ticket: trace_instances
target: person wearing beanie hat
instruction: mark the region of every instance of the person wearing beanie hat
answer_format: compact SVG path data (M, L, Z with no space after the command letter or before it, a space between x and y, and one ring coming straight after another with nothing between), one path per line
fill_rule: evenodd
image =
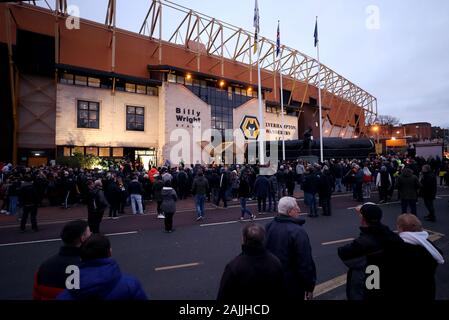
M366 203L357 207L356 211L361 219L360 236L348 244L338 248L338 254L340 258L349 269L347 273L346 294L348 300L367 300L383 298L385 293L382 289L382 283L379 290L368 290L365 283L367 275L366 268L373 265L378 267L381 274L385 255L385 250L400 244L402 241L400 237L386 226L381 223L382 215L382 211L379 206L371 202Z
M282 299L293 300L297 300L312 299L316 280L316 267L312 255L312 251L308 235L302 225L306 222L299 218L301 211L295 198L291 197L284 197L279 200L278 209L279 216L275 217L266 227L266 248L280 260L284 271L284 285L285 293Z

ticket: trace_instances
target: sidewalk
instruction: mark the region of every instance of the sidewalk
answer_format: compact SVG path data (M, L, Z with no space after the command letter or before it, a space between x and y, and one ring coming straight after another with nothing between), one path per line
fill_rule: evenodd
M67 209L57 206L44 206L38 208L37 219L39 223L62 221L81 219L87 219L87 206L78 202ZM186 212L195 211L195 205L193 196L186 199L178 200L177 205L178 212ZM4 214L0 214L0 227L14 226L19 224L18 215L12 216ZM156 215L156 202L152 201L145 201L145 213L151 215ZM298 199L303 198L303 192L297 187L293 195ZM131 206L127 206L125 209L125 214L121 216L132 216L132 211ZM210 202L205 202L205 209L216 209L215 205ZM239 201L228 200L228 206L239 206ZM104 214L104 218L108 217L109 209L107 208ZM255 203L257 200L249 200L248 203ZM220 207L223 208L223 203L220 201Z

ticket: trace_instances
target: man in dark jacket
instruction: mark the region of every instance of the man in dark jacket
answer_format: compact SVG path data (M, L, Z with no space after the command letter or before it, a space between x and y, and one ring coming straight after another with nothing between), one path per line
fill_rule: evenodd
M188 177L187 173L185 172L183 167L180 167L177 176L177 185L179 200L185 199L187 195Z
M269 182L265 175L258 175L255 182L254 188L255 196L257 197L258 207L258 213L263 215L266 211L266 207L267 199L269 191Z
M137 176L135 176L128 186L128 192L130 196L132 210L133 214L142 214L144 213L143 209L142 194L144 193L143 188L140 182L138 181Z
M18 192L19 198L19 202L23 207L23 213L20 225L21 232L25 232L27 220L29 215L31 220L32 229L34 232L38 232L37 219L37 212L39 200L38 194L33 184L31 176L28 175L24 177L24 182L21 186Z
M60 236L64 245L60 248L59 253L42 263L35 275L33 290L33 300L51 300L56 299L57 295L61 293L66 287L66 280L69 275L65 272L68 265L77 265L81 262L80 253L81 255L80 246L90 237L91 233L87 222L83 220L77 220L67 223L64 227Z
M161 193L164 186L161 176L157 173L158 174L154 174L155 182L154 181L153 191L154 199L157 203L157 218L162 219L165 217L161 208L162 202L162 197Z
M301 187L304 192L304 202L310 209L309 217L318 217L316 202L316 194L318 190L319 183L319 179L313 167L309 166L306 170L306 174L303 180L302 186Z
M331 196L334 190L335 183L329 169L325 166L322 173L320 177L318 190L320 202L322 206L323 210L323 216L331 216L332 212L331 205Z
M309 239L307 233L301 226L306 222L299 218L300 210L295 198L291 197L285 197L279 200L278 210L279 215L266 226L266 248L272 253L280 259L284 273L284 287L285 291L282 297L283 299L294 300L312 299L316 280L316 270Z
M171 186L171 181L166 181L163 188L161 192L162 201L161 208L164 213L164 217L165 231L166 233L170 233L174 231L173 226L173 217L176 211L176 207L177 195L175 190Z
M209 186L208 181L204 176L202 169L198 169L197 174L193 181L192 188L192 194L195 198L195 205L197 212L197 216L196 221L203 220L204 218L204 207L206 196L208 192Z
M435 214L434 201L436 197L437 189L437 180L429 165L424 165L422 168L422 177L420 183L421 183L420 196L424 199L424 203L429 213L429 214L423 218L428 221L435 222L436 220Z
M109 240L105 236L98 234L94 234L85 241L81 248L81 256L82 262L79 266L80 283L80 289L66 289L56 298L59 300L147 300L147 297L138 280L134 277L122 274L116 261L111 258L111 248Z
M222 301L273 301L279 299L283 293L283 272L281 263L277 257L265 249L264 245L265 231L261 225L251 223L246 225L243 229L242 246L242 253L236 257L226 265L221 281L219 290L217 300Z
M411 213L415 215L417 214L416 205L417 200L418 196L418 192L421 185L417 177L414 175L412 170L408 168L404 168L401 174L397 179L396 184L401 201L401 205L402 213L408 213L407 208L410 207Z
M348 300L364 300L382 298L384 293L381 289L383 288L382 278L382 271L385 259L384 251L402 242L398 235L381 223L382 213L381 209L376 204L368 202L356 209L360 215L361 219L360 236L349 244L338 248L338 254L340 258L349 268L347 275L346 292ZM378 266L381 276L380 290L369 290L366 286L367 266Z
M105 198L102 188L102 184L101 180L96 180L94 183L91 179L88 182L89 191L87 200L88 214L88 222L90 229L92 233L100 233L100 224L102 220L105 208L109 205L108 204Z
M227 208L227 197L226 192L228 188L229 184L229 179L228 172L226 168L225 168L221 170L221 174L219 179L218 190L218 196L215 203L218 208L221 199L223 200L224 208Z

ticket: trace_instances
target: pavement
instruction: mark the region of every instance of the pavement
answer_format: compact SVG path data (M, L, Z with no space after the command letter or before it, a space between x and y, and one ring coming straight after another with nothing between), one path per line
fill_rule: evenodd
M168 234L163 232L163 220L156 217L155 203L147 203L145 215L132 215L129 207L118 220L104 219L101 225L101 232L108 234L111 240L113 256L118 262L123 272L134 275L139 279L150 298L158 300L215 300L224 266L234 257L240 253L241 227L250 220L240 221L240 212L238 202L230 201L227 209L217 208L210 204L206 203L206 218L202 221L195 221L196 215L192 198L178 202L177 211L174 217L175 232ZM86 218L88 210L82 205L77 205L69 209L50 207L39 208L38 215L39 232L19 233L17 218L0 214L0 299L31 299L33 276L41 262L58 251L60 244L59 233L64 223L73 219ZM294 194L299 200L300 207L306 221L305 228L309 235L313 255L317 268L317 285L315 291L315 298L321 300L345 300L345 279L346 268L337 255L337 248L349 242L359 234L359 218L354 213L354 207L359 204L352 200L352 194L336 193L332 199L333 215L329 217L308 218L301 191ZM424 227L430 232L432 240L443 250L445 257L449 256L449 205L449 189L438 189L438 197L435 204L438 219L436 223L423 221ZM438 299L449 299L449 268L444 264L438 268L436 278ZM398 202L392 202L381 205L384 215L383 222L394 229L394 223L401 210ZM256 222L265 224L272 220L274 214L257 215ZM421 200L418 204L418 216L422 218L427 213ZM249 207L252 212L256 212L256 203L250 200ZM377 193L373 193L371 201L377 201Z

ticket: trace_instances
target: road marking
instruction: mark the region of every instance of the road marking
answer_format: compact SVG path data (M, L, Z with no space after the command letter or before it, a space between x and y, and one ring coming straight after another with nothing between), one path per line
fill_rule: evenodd
M399 201L395 201L395 202L379 203L376 204L377 203L375 203L378 207L379 206L394 204L398 204L401 202ZM347 208L347 210L350 210L358 208L356 207L351 207ZM363 205L361 202L360 206Z
M322 243L323 247L325 245L329 245L341 243L348 242L354 240L354 238L346 238L348 239L337 240L333 241L325 242Z
M135 234L139 232L137 231L130 231L128 232L114 233L106 234L106 236L116 236L120 235Z
M55 239L50 239L40 240L30 241L18 242L10 243L0 244L0 247L12 246L17 245L31 244L40 243L53 242L57 241L61 241L61 239L59 238L53 238ZM139 232L137 231L132 231L128 232L114 233L106 234L106 236L117 236L122 235L135 234Z
M231 224L243 222L254 221L258 221L272 219L276 216L269 216L271 217L267 217L257 218L253 220L250 219L238 220L227 221L214 223L202 224L200 224L200 227L214 226L221 225ZM308 213L301 213L300 216L304 216L309 214Z
M272 219L275 217L273 216L269 216L271 217L257 218L253 220L248 219L242 220L235 220L231 221L219 222L215 223L201 224L200 227L215 226L220 225L231 224L238 223L242 221L254 221L265 220Z
M346 274L344 274L322 283L316 286L314 290L314 297L318 297L319 296L335 289L341 286L346 284Z
M160 267L155 268L155 271L161 271L177 269L190 267L197 266L202 264L202 262L196 262L192 263L184 264L168 266Z

